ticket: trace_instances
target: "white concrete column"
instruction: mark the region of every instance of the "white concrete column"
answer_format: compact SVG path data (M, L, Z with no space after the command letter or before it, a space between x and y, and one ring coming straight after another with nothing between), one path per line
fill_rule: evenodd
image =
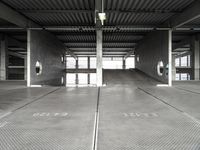
M200 80L200 45L199 40L196 40L196 38L193 44L195 45L193 45L194 47L193 46L194 50L194 80Z
M31 85L31 52L30 48L31 42L31 30L27 30L27 87L30 87Z
M176 79L176 70L175 61L176 59L175 54L172 54L172 80L175 81Z
M168 86L172 86L172 30L169 30L168 33L168 64L169 62L168 67Z
M88 64L88 70L90 70L90 57L87 57L88 61L87 60ZM90 84L90 73L88 73L88 84Z
M103 66L102 68L103 64L102 66L103 62L102 64L103 47L102 43L103 37L102 39L103 35L102 29L101 31L100 29L96 31L96 41L97 39L96 46L96 52L97 50L96 57L96 64L97 62L96 69L96 83L98 87L103 85L103 68L102 70Z
M200 69L199 70L200 66L200 46L198 38L194 36L195 37L191 38L191 43L190 45L192 54L190 60L192 69L191 76L191 80L200 80L200 71L199 73Z
M123 59L122 62L123 60L122 64L123 66L122 67L124 71L126 68L126 60L123 56Z
M1 46L0 51L0 62L1 60L0 65L0 80L6 80L8 75L7 69L8 65L8 47L7 40L6 36L2 36L0 43L0 48Z
M25 57L24 60L24 80L27 80L27 57Z
M75 81L77 85L79 84L78 75L78 57L76 60L76 81Z

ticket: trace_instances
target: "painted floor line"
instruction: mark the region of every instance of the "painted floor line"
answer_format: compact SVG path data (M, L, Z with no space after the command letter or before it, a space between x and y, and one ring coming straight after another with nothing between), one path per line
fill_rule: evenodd
M95 115L94 126L93 134L92 145L92 150L97 150L97 144L98 138L98 134L99 120L99 106L100 92L100 88L99 86L98 91L97 102Z
M199 120L192 116L182 110L181 110L178 108L177 108L174 106L168 103L154 95L148 92L143 89L138 87L138 89L151 96L163 103L167 105L176 110L185 116L190 119L194 122L200 125L200 120Z
M173 87L179 90L184 91L195 94L198 94L199 96L200 93L196 92L186 89L178 87Z
M13 112L8 112L0 116L0 119L2 119L11 114Z
M6 118L7 117L17 111L27 106L28 105L33 103L37 101L50 94L60 89L61 88L58 88L56 89L41 96L40 97L33 100L25 104L24 105L17 108L13 110L12 111L5 114L1 116L0 115L0 119Z

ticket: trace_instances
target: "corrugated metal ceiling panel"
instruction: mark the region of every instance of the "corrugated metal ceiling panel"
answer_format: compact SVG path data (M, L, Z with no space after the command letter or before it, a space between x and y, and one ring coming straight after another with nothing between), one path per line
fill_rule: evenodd
M55 25L63 26L67 26L72 25L76 26L83 25L94 25L94 14L92 13L44 13L40 14L34 13L30 13L32 14L27 14L25 15L39 24L43 25L44 26L57 26Z
M170 10L168 11L173 10L182 11L182 9L183 9L194 1L195 0L105 0L105 9L108 10Z
M78 35L80 36L74 35L68 35L62 36L64 35L58 35L60 36L56 36L62 41L75 41L73 42L82 41L95 41L96 38L95 35Z
M18 11L22 13L37 23L44 26L94 26L94 20L95 0L2 0L2 1ZM161 24L174 15L174 14L182 12L186 7L195 0L105 0L105 10L107 14L107 18L104 25L111 26L115 26L126 25L126 27L130 26L141 25L149 25L155 27ZM134 41L138 41L142 39L146 33L147 33L151 30L142 30L142 32L139 30L128 30L124 31L113 28L113 30L107 31L104 32L103 40L109 42L113 41L117 43L105 43L104 43L103 47L114 47L118 48L123 47L135 47ZM60 30L53 32L60 40L69 42L71 41L76 44L68 44L67 47L95 47L95 43L91 43L96 40L95 31L82 32L75 30L69 33L64 30ZM69 10L73 10L73 12L65 11L67 12L58 12L54 11L50 12L37 12L37 10ZM198 19L190 23L191 24L200 25L200 20ZM25 36L15 36L15 38L25 41ZM36 10L35 12L26 12L26 10ZM89 43L77 43L81 41L86 41ZM181 39L177 36L178 37L173 39L175 40ZM130 44L126 41L131 41L134 42ZM118 43L116 41L121 41L121 43ZM73 32L79 34L72 34Z
M195 0L105 0L105 10L108 11L107 16L106 25L124 25L147 24L159 24L165 21L174 14L170 11L181 11L187 6ZM58 13L54 12L50 13L28 13L24 12L25 15L35 21L39 24L44 25L94 25L94 14L93 12L95 8L94 5L95 0L30 0L32 1L24 0L2 0L7 4L19 11L20 10L76 10L78 12L68 13L70 12L64 13ZM130 10L139 11L138 13L132 13L134 12L129 13L119 12L122 11L127 11L125 10L132 11ZM83 12L77 10L90 10L92 12ZM109 12L112 10L121 10L118 12ZM154 11L157 13L152 13L148 11Z
M138 25L143 25L147 24L154 25L163 23L165 21L174 15L175 14L167 13L134 13L108 13L107 16L107 20L105 21L105 25Z
M68 9L82 10L89 9L94 9L94 0L2 0L6 3L12 7L16 9L25 10L47 10L45 9L52 10L57 9L61 10Z

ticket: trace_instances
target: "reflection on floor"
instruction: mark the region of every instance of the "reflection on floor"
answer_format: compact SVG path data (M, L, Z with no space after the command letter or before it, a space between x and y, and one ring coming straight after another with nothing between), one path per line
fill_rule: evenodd
M40 149L45 150L87 150L95 147L99 150L135 150L139 149L156 150L168 150L172 149L179 150L200 150L200 101L199 96L200 92L200 82L175 82L173 87L156 87L157 82L150 78L140 73L133 71L107 70L104 74L104 80L107 86L100 88L64 88L54 87L32 88L26 88L22 85L15 87L12 83L0 82L0 150L36 150Z

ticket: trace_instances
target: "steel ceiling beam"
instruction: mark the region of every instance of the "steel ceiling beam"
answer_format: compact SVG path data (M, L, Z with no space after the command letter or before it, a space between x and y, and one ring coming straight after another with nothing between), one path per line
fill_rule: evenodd
M194 20L200 18L200 0L197 0L195 1L187 8L181 13L171 18L163 24L165 25L163 26L167 26L166 25L172 28L177 28L182 26L188 23L189 23Z
M88 50L92 50L96 51L96 48L70 48L70 50L75 51L83 51L81 50L85 51ZM119 50L117 51L124 50L132 50L132 48L103 48L103 50Z
M25 29L36 28L40 28L40 29L44 27L42 27L38 24L37 24L31 20L27 18L18 12L14 10L8 6L6 5L2 2L0 2L0 18L1 18L20 27ZM74 57L76 57L70 50L66 49L68 53L72 55Z
M134 49L130 51L124 56L124 59L126 59L132 55L133 53L134 55L135 49Z
M161 25L160 27L156 27L156 25L142 25L128 26L122 25L124 26L106 26L102 27L102 30L105 31L115 31L119 32L126 31L132 32L130 31L146 31L144 32L159 30L167 30L171 29L168 21L165 25ZM82 31L94 31L96 30L94 26L46 26L42 27L34 28L29 28L27 29L38 30L44 30L44 29L48 31L57 32L62 32L75 31L85 33ZM200 31L200 27L190 25L192 26L188 27L179 27L174 29L174 31ZM0 27L0 31L25 31L24 28L20 27L16 27L12 26L14 27Z
M47 10L34 10L36 9L30 10L24 10L18 9L16 10L22 13L28 14L32 14L36 13L37 14L54 13L94 13L95 10L87 9L89 10L75 10L73 9L69 10L71 9L61 10L57 9L53 10L45 9ZM153 13L160 14L167 13L174 14L181 13L181 11L169 10L163 10L159 9L157 10L153 10L137 9L130 9L128 10L105 10L106 13Z
M82 45L87 44L96 44L96 42L83 42L80 41L76 42L65 42L64 44L68 45L66 44L70 45L74 45L79 44L79 45L84 44ZM114 44L118 45L123 44L138 44L135 42L123 42L119 41L117 42L103 42L103 44Z
M128 50L119 50L121 51L117 50L103 50L103 52L118 52L116 53L121 52L122 52L126 53L130 51ZM97 52L94 50L80 50L82 51L78 50L80 51L77 50L72 51L75 53L84 52Z
M18 57L24 59L25 57L25 56L16 52L9 51L8 54L12 56Z
M139 40L129 41L131 40L123 41L119 41L121 40L117 41L116 40L114 41L115 40L111 41L112 40L109 41L105 40L107 41L103 41L103 43L110 44L108 43L114 44L118 43L121 44L125 43L130 44L134 44L135 42L135 45L138 41ZM90 44L91 43L92 44L97 42L94 41L68 41L63 44Z
M190 45L191 43L194 38L194 36L190 36L192 37L188 37L184 39L183 39L179 42L173 45L172 51L173 50L174 50L182 47L186 45Z
M36 28L40 27L42 27L31 20L29 19L28 19L24 16L19 13L6 5L2 2L0 2L0 18L1 18L20 27L25 28L38 27Z
M88 48L86 49L96 48L96 44L95 46L80 46L82 47L78 46L75 46L71 47L73 46L70 47L66 46L66 48L70 49L71 52L73 48L74 49ZM117 46L111 46L107 47L103 47L103 49L112 48L112 49L117 48L124 48L122 49L129 48L133 48L131 49L135 48L131 46L119 46L121 47Z

